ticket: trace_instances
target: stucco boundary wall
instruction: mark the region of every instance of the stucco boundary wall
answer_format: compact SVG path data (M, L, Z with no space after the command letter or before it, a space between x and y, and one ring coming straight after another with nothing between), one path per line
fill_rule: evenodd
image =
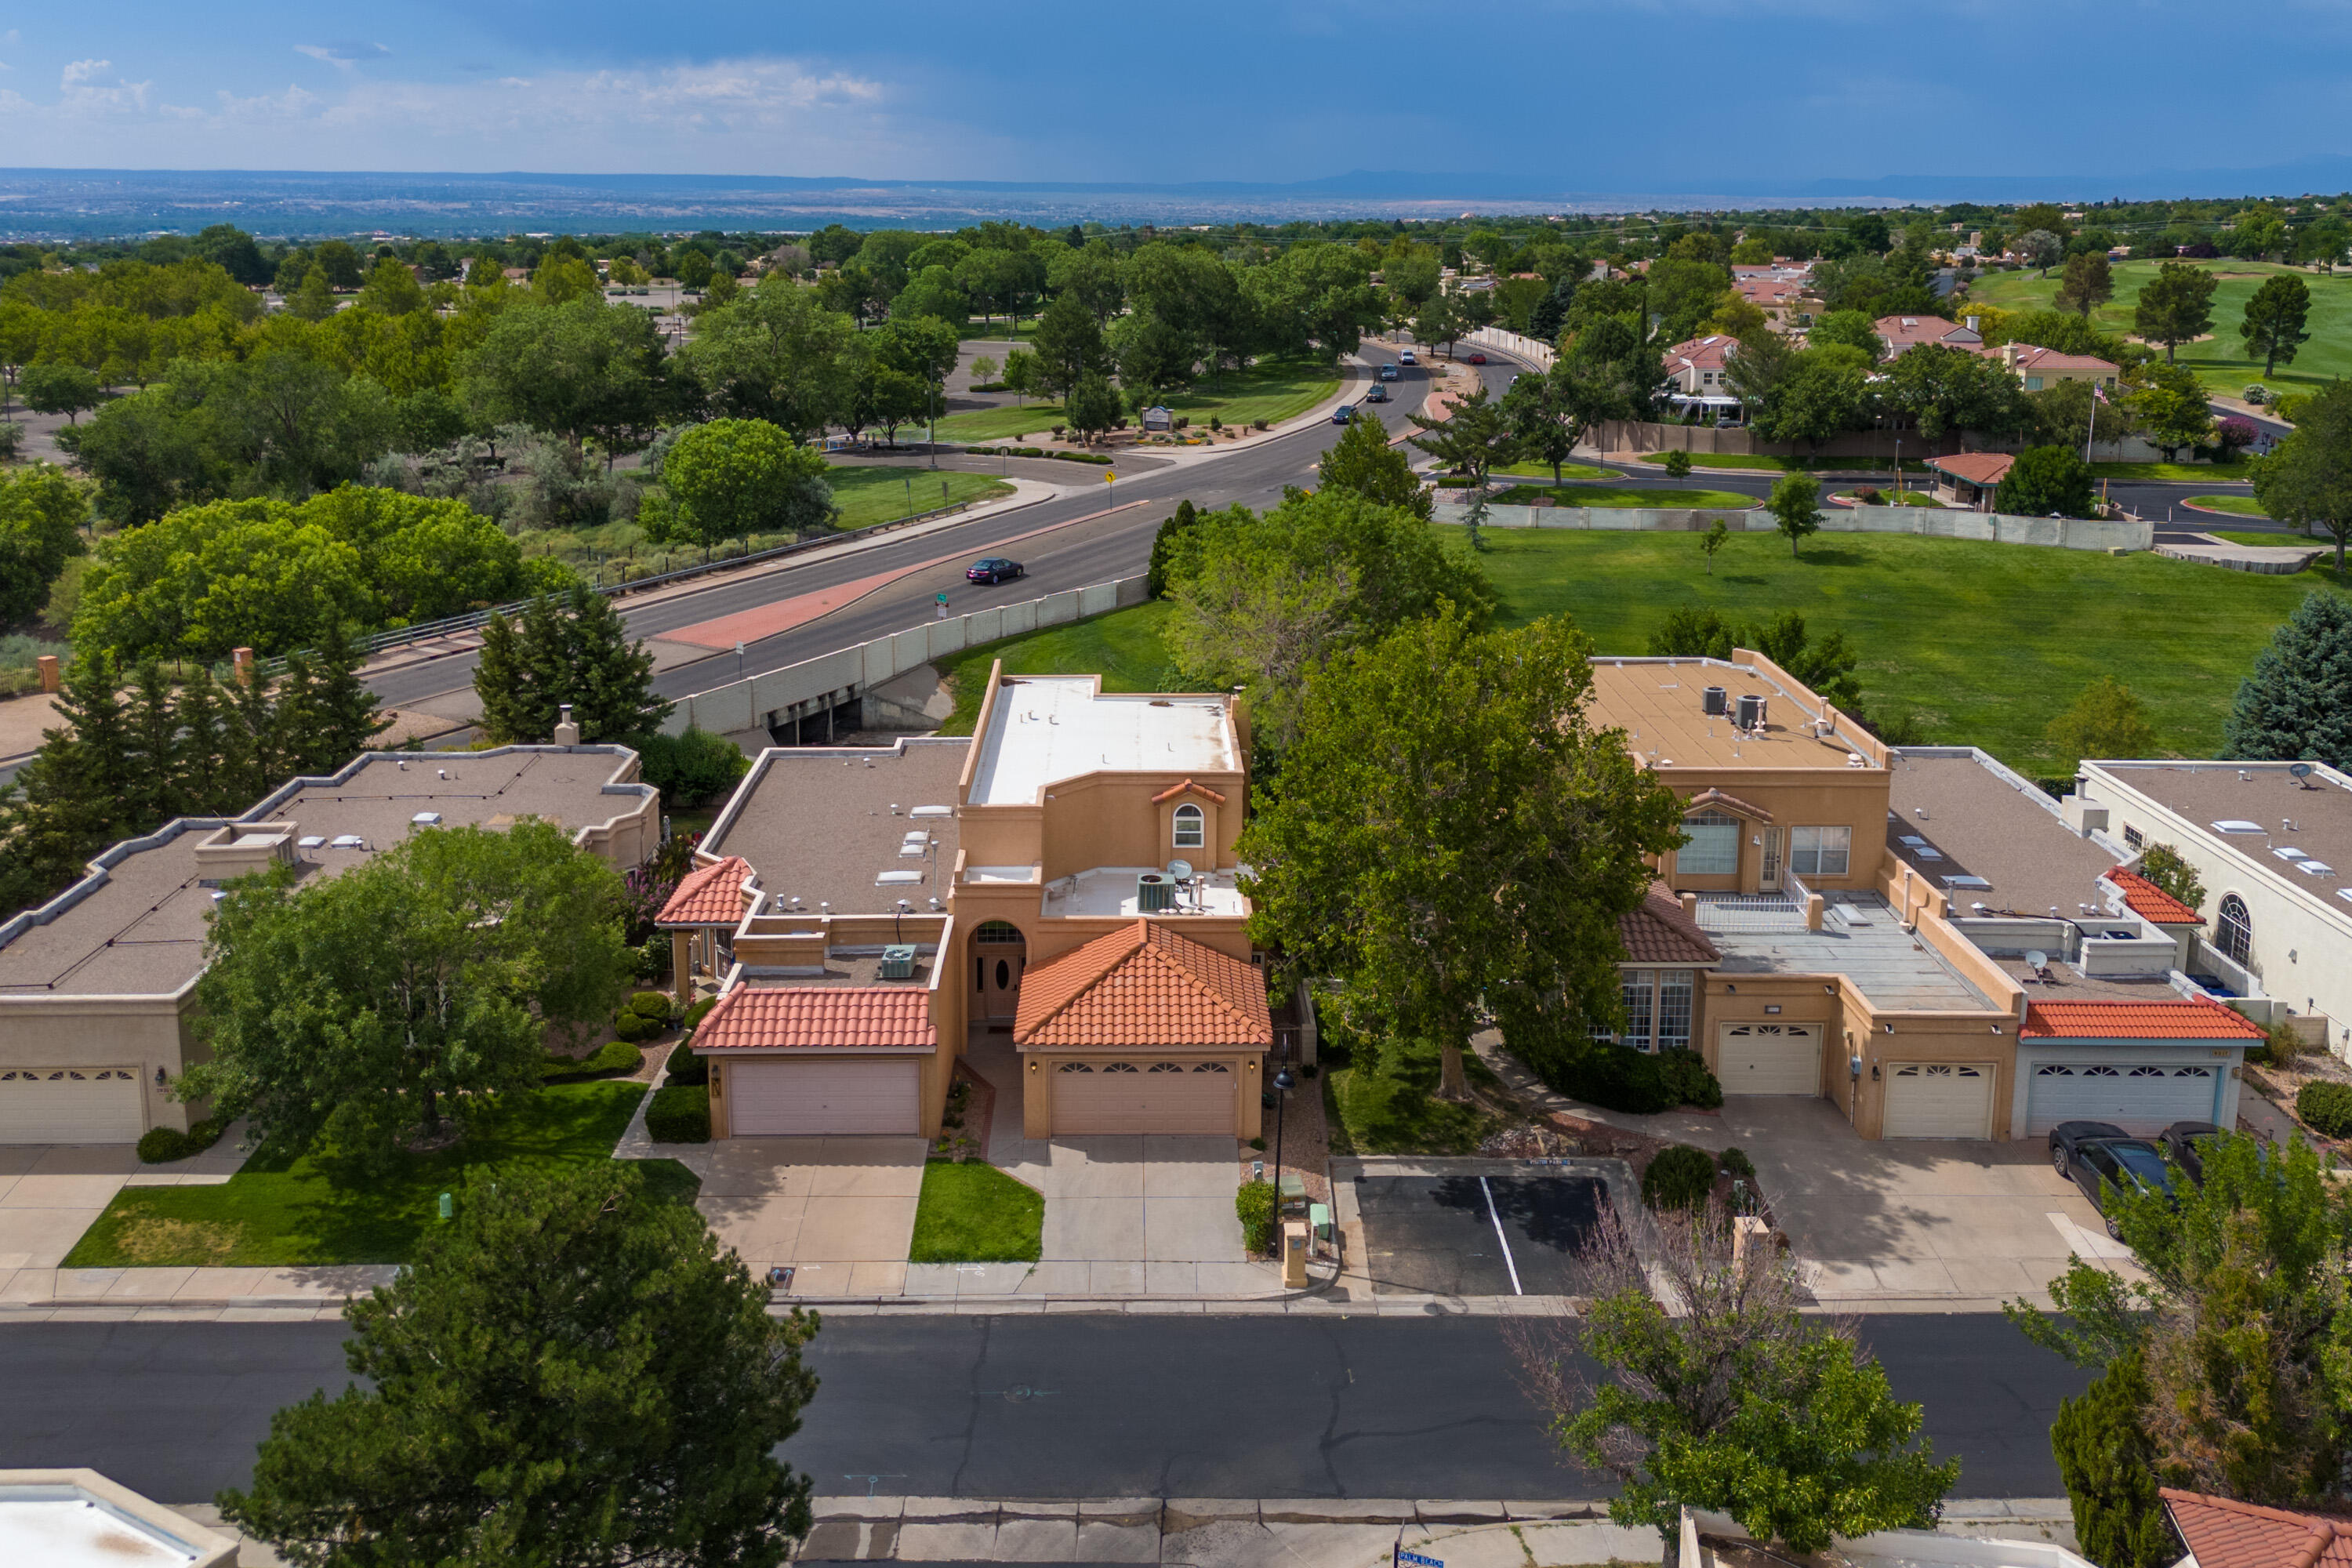
M849 699L920 666L982 644L1079 620L1146 602L1148 579L1139 575L1051 594L1039 598L937 620L679 700L662 729L677 735L693 726L720 735L762 727L771 715L785 715Z
M1911 507L1853 507L1824 512L1820 519L1822 532L1895 533L2101 552L2144 552L2153 550L2155 524L2147 521L2042 518ZM1705 531L1719 518L1736 531L1771 532L1777 524L1764 510L1576 508L1489 504L1484 526L1506 529L1558 529L1599 531ZM1438 501L1432 520L1445 524L1464 523L1470 509L1465 502Z
M1543 371L1551 370L1558 357L1554 347L1538 340L1491 326L1472 330L1461 342L1510 354Z

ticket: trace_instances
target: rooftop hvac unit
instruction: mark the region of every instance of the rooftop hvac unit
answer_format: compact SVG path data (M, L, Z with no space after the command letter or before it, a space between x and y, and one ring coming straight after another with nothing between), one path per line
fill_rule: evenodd
M1173 879L1160 872L1148 872L1138 875L1139 909L1141 913L1164 912L1174 907L1176 889Z
M1727 694L1725 689L1719 686L1709 686L1703 689L1702 697L1704 713L1710 716L1723 716L1727 710Z
M412 825L420 826L439 825L443 819L439 812L426 811L415 814L412 818Z
M1750 693L1741 695L1738 698L1735 722L1739 729L1749 731L1761 730L1766 724L1767 700L1763 696Z
M877 973L879 979L903 981L914 978L917 948L912 944L896 945L884 946Z

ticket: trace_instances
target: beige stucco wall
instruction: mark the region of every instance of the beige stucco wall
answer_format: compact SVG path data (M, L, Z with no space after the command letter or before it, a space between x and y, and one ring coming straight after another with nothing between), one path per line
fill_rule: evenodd
M1225 1047L1187 1049L1175 1047L1140 1047L1126 1052L1107 1050L1022 1052L1024 1138L1039 1141L1053 1136L1053 1091L1058 1066L1065 1061L1148 1060L1225 1061L1234 1081L1236 1137L1244 1141L1260 1136L1263 1131L1264 1054ZM1315 1079L1304 1080L1301 1091L1320 1093Z
M1713 788L1769 813L1770 826L1781 828L1783 877L1789 873L1790 847L1789 830L1798 826L1846 826L1850 833L1848 871L1841 877L1798 873L1806 886L1818 891L1875 887L1884 848L1890 774L1881 767L1827 769L1731 769L1680 765L1654 773L1686 803ZM1761 825L1743 821L1738 876L1684 876L1676 870L1675 855L1668 855L1662 873L1677 890L1755 892L1759 888L1764 850L1757 841ZM1741 817L1726 806L1723 815Z
M210 1055L194 1033L194 987L185 997L15 997L0 998L0 1068L129 1068L139 1075L144 1111L142 1131L162 1126L182 1131L206 1112L205 1103L181 1104L155 1081L158 1069L174 1082L186 1066Z

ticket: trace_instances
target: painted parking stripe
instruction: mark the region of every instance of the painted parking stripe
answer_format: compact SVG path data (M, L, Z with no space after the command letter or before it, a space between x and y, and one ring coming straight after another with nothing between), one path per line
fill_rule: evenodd
M1516 1267L1511 1249L1494 1200L1488 1178L1482 1175L1479 1179L1482 1191L1486 1198L1490 1215L1509 1274L1515 1295L1525 1295Z

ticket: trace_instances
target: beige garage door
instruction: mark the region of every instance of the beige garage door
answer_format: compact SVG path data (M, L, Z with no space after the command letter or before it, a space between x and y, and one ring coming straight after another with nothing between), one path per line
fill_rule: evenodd
M1988 1138L1990 1134L1995 1073L1991 1064L1932 1064L1899 1063L1889 1066L1883 1134L1886 1138Z
M1053 1130L1055 1134L1122 1133L1232 1134L1234 1127L1234 1076L1226 1063L1136 1062L1061 1063L1053 1079Z
M1813 1095L1820 1092L1821 1029L1818 1026L1769 1024L1725 1025L1719 1035L1717 1075L1725 1094L1773 1095Z
M731 1135L909 1134L919 1133L919 1062L912 1058L861 1058L793 1060L767 1058L730 1062L724 1069Z
M0 1069L0 1144L135 1142L144 1131L142 1099L136 1072L131 1068L36 1068Z

